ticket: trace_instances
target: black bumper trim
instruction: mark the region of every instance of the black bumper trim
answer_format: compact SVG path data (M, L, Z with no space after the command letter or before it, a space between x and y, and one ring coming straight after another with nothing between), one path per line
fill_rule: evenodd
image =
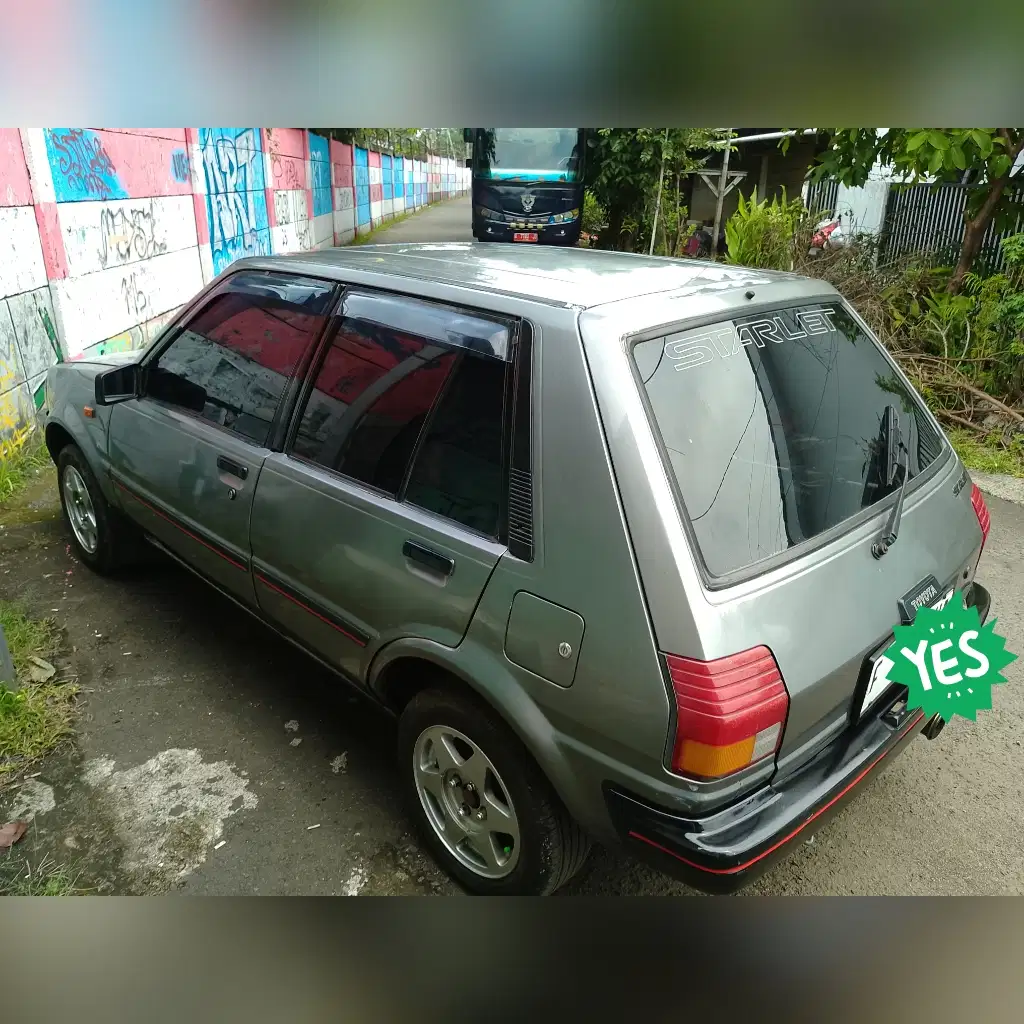
M606 798L616 829L638 853L654 858L659 867L706 892L733 892L749 882L785 854L788 844L812 825L820 827L849 799L859 783L899 752L924 724L924 713L915 709L895 730L878 718L854 738L845 737L845 747L837 753L831 746L778 788L769 786L705 819L687 819L653 807L614 787L606 786Z
M805 832L818 829L851 798L858 785L869 776L880 773L926 724L922 710L904 708L897 688L864 720L843 732L806 764L776 784L771 783L735 803L701 819L692 819L650 805L607 782L604 795L618 835L639 855L704 892L734 892L786 854L791 842ZM967 595L966 603L977 608L982 623L991 611L991 596L983 586L974 582Z

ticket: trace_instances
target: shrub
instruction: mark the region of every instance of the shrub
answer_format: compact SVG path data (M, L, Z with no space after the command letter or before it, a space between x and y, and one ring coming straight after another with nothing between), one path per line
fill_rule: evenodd
M749 200L740 193L736 212L726 222L725 233L728 263L768 269L793 270L798 237L804 234L803 229L809 215L801 200L788 201L784 189L781 198L775 195L769 203L767 199L757 200L756 191Z

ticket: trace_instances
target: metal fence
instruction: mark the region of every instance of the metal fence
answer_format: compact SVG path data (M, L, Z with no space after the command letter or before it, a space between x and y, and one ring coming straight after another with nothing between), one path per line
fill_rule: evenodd
M952 263L958 258L964 227L963 213L973 186L946 184L936 187L926 183L898 188L894 186L890 188L880 244L880 258L887 262L912 253L933 253L946 263ZM1000 243L1005 238L1022 230L1023 226L1019 220L1015 225L1000 231L992 223L985 234L979 256L985 269L993 272L1003 269L1004 261ZM1019 202L1024 199L1024 187L1019 187L1008 197Z
M822 180L808 184L806 206L812 212L830 215L834 213L838 197L839 182L831 179L822 179Z

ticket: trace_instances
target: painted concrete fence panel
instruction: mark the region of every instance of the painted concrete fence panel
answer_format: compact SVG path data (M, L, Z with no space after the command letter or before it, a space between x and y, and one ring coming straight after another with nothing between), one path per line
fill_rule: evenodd
M30 420L42 401L45 372L54 362L148 345L202 286L241 257L307 250L343 244L400 213L468 187L468 173L433 156L426 161L383 154L330 140L302 128L22 129L0 128L0 437Z
M312 243L314 248L325 248L334 244L332 180L329 140L314 133L309 133L309 143L313 216L313 228Z
M402 213L405 209L404 170L404 158L396 155L393 159L393 172L394 210L395 214Z
M45 370L62 357L49 290L29 172L20 131L16 129L0 128L0 436L5 436L31 419L34 410L42 404Z
M334 188L334 239L336 245L344 244L355 237L355 195L352 146L331 140L330 147L332 183Z
M237 258L270 254L272 250L269 216L265 188L266 179L261 128L201 128L195 131L197 141L195 187L205 198L203 205L195 204L205 280L210 280Z
M371 150L368 154L371 219L372 226L376 228L383 220L383 207L381 154Z
M388 219L394 216L394 179L393 158L387 154L381 154L382 183L382 219Z
M356 202L356 230L359 235L368 232L371 227L371 193L369 163L369 151L355 146L354 155L355 186Z

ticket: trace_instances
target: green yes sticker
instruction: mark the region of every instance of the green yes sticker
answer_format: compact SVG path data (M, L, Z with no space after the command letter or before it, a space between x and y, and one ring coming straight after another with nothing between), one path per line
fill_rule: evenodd
M974 721L978 710L992 709L992 686L1007 681L1000 671L1018 657L1005 649L1005 639L994 632L996 619L982 627L976 607L965 607L963 593L958 591L942 609L920 608L912 625L894 627L895 640L883 654L893 663L887 674L889 679L909 687L907 707L920 707L928 717L937 713L947 722L956 714Z

